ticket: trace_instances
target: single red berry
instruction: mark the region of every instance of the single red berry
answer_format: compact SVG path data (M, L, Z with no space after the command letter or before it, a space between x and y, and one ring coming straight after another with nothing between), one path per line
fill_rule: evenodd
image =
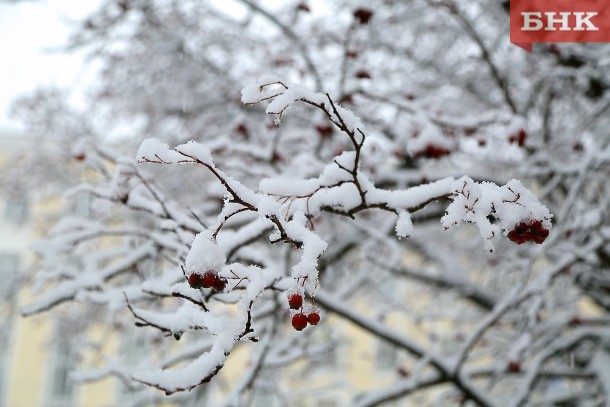
M292 318L292 325L295 330L299 331L303 330L306 327L308 322L308 318L303 314L301 313L297 313L299 314L295 314Z
M359 52L355 50L350 50L346 51L346 56L350 58L357 58L359 54Z
M317 131L321 138L327 138L331 137L333 133L333 128L331 127L332 126L319 124L315 126L316 131Z
M518 244L522 244L526 242L525 241L524 237L518 234L516 230L512 230L508 233L507 237L512 241Z
M363 8L357 8L353 13L353 15L357 21L361 24L367 24L373 15L374 14L371 10Z
M303 303L303 297L299 294L291 294L288 298L289 307L292 309L300 309Z
M307 317L307 321L312 325L316 325L319 323L320 319L320 315L316 312L311 312Z
M475 127L469 127L464 129L464 135L467 136L471 136L477 133L477 128Z
M569 322L569 325L574 326L578 326L582 324L584 322L577 316L575 316L571 318Z
M527 135L528 134L524 131L526 130L521 129L518 134L517 136L517 140L518 144L520 147L524 146Z
M197 289L202 287L203 286L202 281L202 277L199 273L193 273L188 276L188 282L191 287Z
M272 162L283 162L284 160L284 158L277 150L273 152L271 159Z
M408 369L402 366L397 369L397 373L402 377L406 377L410 376L411 373L410 372Z
M364 70L360 70L355 73L355 76L360 79L370 79L371 77L370 73L368 71Z
M521 371L521 363L518 361L510 361L508 365L508 369L510 372L517 373Z
M304 2L300 2L297 6L297 10L305 12L310 12L310 9L308 5Z
M340 101L341 104L353 104L353 95L351 94L347 94L343 96Z
M86 157L85 153L79 153L74 155L74 159L75 159L79 161L84 161Z
M202 286L205 288L210 288L214 285L217 275L215 272L211 271L206 271L208 272L205 272L202 278Z
M522 222L515 227L515 231L520 237L524 237L526 235L527 231L527 225L526 225Z
M224 288L225 290L227 284L227 280L217 275L216 276L216 277L212 287L215 291L220 292L224 291Z
M249 131L247 127L243 122L236 127L234 131L239 134L247 138L249 135Z
M538 230L536 235L534 237L534 241L538 244L539 244L543 243L548 236L549 234L549 230L544 228Z
M478 145L481 146L481 147L486 145L487 143L487 141L483 139L479 139L478 141Z

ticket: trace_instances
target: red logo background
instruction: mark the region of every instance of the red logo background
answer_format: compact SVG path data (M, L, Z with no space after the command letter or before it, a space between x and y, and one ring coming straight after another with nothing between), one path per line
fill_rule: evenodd
M606 0L510 0L510 42L531 52L532 43L537 42L610 42L610 1ZM561 25L558 21L554 24L556 31L546 31L547 23L546 12L595 12L599 14L589 19L600 31L572 31L576 24L576 19L575 15L570 15L569 20L570 31L558 31ZM543 15L535 19L542 20L543 28L538 31L523 31L524 19L522 12L538 12ZM556 14L554 18L559 19L560 15Z

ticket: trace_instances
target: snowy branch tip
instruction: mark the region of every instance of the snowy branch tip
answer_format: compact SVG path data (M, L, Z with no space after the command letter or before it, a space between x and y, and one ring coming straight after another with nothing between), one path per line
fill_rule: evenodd
M350 132L362 131L364 126L360 119L351 111L333 102L327 94L312 91L300 86L291 84L274 75L265 75L258 78L256 83L243 88L241 92L241 99L243 103L247 105L260 103L267 100L272 100L266 108L266 113L270 115L276 115L276 124L280 125L280 120L285 110L292 104L297 101L301 101L319 108L323 110L331 121L340 128L344 128Z
M194 141L190 141L184 144L177 146L172 149L166 144L154 138L150 138L143 141L138 150L136 158L139 162L144 162L168 164L185 163L195 163L197 162L212 166L213 164L212 154L208 148L202 144Z

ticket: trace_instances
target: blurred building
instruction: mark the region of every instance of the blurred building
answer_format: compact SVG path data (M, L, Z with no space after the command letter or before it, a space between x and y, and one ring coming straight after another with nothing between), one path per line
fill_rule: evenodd
M32 259L27 245L35 238L36 230L32 217L33 213L44 213L44 205L36 201L35 191L28 191L21 188L9 189L0 194L0 376L0 407L56 407L112 405L112 393L109 389L109 382L81 389L70 383L68 375L74 359L69 357L70 349L60 335L54 335L47 316L43 315L24 319L19 314L18 305L27 301L27 290L18 291L19 280L28 278L29 272L28 267ZM27 148L30 141L26 136L0 129L0 168Z

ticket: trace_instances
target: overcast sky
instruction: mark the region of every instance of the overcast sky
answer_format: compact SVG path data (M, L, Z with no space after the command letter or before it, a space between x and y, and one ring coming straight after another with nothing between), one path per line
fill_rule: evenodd
M100 0L34 0L16 2L0 2L0 129L19 130L20 124L9 118L8 113L12 99L22 93L31 91L38 86L47 84L72 87L83 80L82 67L79 56L66 56L58 50L64 44L72 28L71 25L94 9Z

